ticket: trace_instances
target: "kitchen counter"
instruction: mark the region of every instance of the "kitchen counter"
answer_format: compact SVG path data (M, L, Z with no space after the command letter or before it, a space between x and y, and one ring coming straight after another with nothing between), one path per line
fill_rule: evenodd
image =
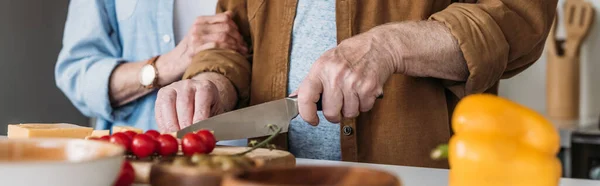
M354 166L378 169L390 172L399 178L404 186L443 186L448 185L448 169L440 169L426 168L402 166L375 164L344 162L337 161L315 160L297 158L297 165L300 166L306 165L325 166ZM562 178L559 186L600 186L600 181L573 179ZM137 184L133 186L150 186L143 184Z
M363 163L345 162L337 161L317 160L297 158L297 165L300 166L306 165L325 166L354 166L372 168L387 171L395 175L400 179L404 186L441 186L448 185L448 170L446 169L423 168L417 167L399 166L391 165L375 164ZM586 180L565 178L561 178L560 186L600 186L600 181ZM146 184L135 184L132 186L150 186ZM6 137L0 135L0 140Z
M374 164L361 163L343 162L336 161L314 160L297 158L297 165L311 165L326 166L330 165L337 166L358 166L379 169L387 171L397 176L405 186L441 186L448 185L448 169L441 169L425 168L401 166ZM559 186L600 186L600 181L586 180L562 178Z

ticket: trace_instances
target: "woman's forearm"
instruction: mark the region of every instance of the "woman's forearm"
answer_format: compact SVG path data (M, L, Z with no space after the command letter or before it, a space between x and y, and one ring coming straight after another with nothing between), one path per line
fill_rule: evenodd
M146 63L144 60L139 62L135 62L123 63L117 66L113 71L110 77L109 88L109 95L112 107L118 107L126 104L131 102L136 99L145 95L152 91L151 89L147 89L142 86L139 82L139 71Z
M112 107L118 107L127 104L153 91L155 89L149 89L142 86L139 80L139 74L143 66L147 64L147 60L143 61L123 63L117 66L113 71L110 77L109 88L109 95ZM172 51L159 57L156 62L156 67L158 71L158 86L164 86L181 79L185 66L179 65L169 65L169 63L173 63L178 60L186 60L184 55L182 55L183 50L177 48Z

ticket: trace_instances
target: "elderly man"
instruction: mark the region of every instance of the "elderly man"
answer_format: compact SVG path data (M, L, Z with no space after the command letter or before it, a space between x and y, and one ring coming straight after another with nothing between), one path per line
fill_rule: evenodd
M447 167L447 163L430 161L428 154L436 145L446 142L451 135L449 119L458 100L466 95L486 92L495 93L500 78L508 78L524 70L540 57L555 13L557 0L463 0L456 2L448 0L230 0L221 0L216 8L219 12L232 11L237 28L250 45L252 56L245 56L231 50L217 49L203 51L196 55L184 75L184 80L161 89L156 102L157 122L161 129L171 131L187 126L196 121L237 108L283 98L291 94L298 94L300 117L292 121L288 135L279 144L281 148L288 149L298 157L433 167ZM323 102L323 111L318 113L315 102L321 97ZM375 99L382 94L384 99Z

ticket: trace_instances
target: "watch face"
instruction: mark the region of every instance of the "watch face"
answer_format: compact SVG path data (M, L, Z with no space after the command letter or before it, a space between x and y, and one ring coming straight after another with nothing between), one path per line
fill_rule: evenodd
M151 65L144 65L141 70L140 73L140 79L139 77L140 83L144 86L148 86L152 84L154 80L156 75L154 67Z

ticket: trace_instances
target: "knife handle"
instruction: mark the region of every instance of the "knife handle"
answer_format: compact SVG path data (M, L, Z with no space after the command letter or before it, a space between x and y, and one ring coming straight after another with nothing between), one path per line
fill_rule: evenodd
M319 99L316 103L317 109L317 111L322 111L322 94L321 94ZM379 95L376 99L381 99L383 98L383 94ZM297 95L289 97L290 98L297 98Z

